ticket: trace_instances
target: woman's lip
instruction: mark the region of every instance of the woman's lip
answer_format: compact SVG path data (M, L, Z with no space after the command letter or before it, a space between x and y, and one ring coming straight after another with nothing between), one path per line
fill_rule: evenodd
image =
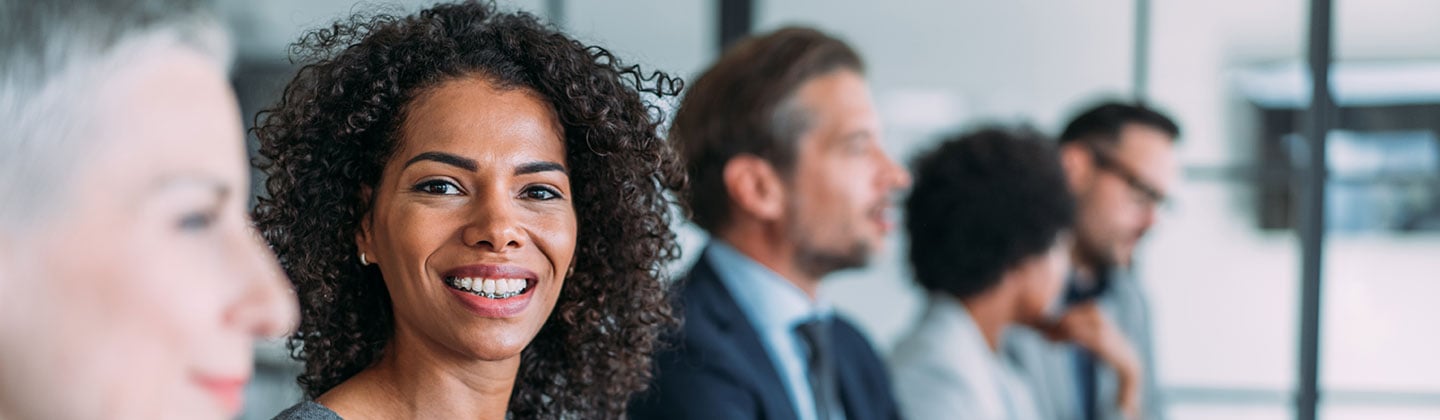
M457 289L446 285L446 289L464 306L473 313L479 316L489 318L507 318L515 316L524 311L530 302L536 288L535 285L528 286L522 294L504 299L493 299L477 295L473 293Z
M197 384L209 394L230 414L238 413L242 406L244 389L248 381L248 377L221 377L201 375L196 375L194 379Z
M524 279L532 281L538 281L538 276L534 272L519 266L507 265L494 265L483 264L479 265L471 265L454 268L441 273L443 277L470 278L513 278Z

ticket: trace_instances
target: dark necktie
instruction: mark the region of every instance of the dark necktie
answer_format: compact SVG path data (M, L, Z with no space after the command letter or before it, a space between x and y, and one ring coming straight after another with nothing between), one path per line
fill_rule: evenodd
M1082 413L1081 418L1087 420L1095 420L1099 418L1098 401L1097 365L1094 355L1089 351L1076 347L1074 352L1076 360L1077 376L1078 384L1080 388L1078 393L1081 401Z
M1079 399L1082 420L1094 420L1099 419L1098 376L1096 355L1075 345L1073 349L1074 366L1076 375L1077 395ZM1072 272L1067 282L1067 288L1065 296L1065 303L1067 307L1093 301L1109 290L1111 270L1102 266L1096 273L1094 278L1087 282L1081 282L1077 272Z
M815 402L816 418L820 420L836 420L845 419L838 389L838 377L832 351L831 324L828 319L814 319L798 325L795 329L806 343L808 357L807 364L807 376Z

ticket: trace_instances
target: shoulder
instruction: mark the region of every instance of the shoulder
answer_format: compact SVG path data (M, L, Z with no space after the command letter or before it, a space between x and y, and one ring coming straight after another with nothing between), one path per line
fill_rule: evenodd
M709 285L698 284L693 277L687 276L679 279L671 285L670 296L670 301L673 312L679 317L681 322L676 330L669 331L670 339L676 340L693 335L692 330L699 329L712 329L715 322L710 315L711 311L706 309L710 303L705 290Z
M1052 341L1046 338L1039 332L1027 327L1008 328L1002 336L1001 344L1002 350L1007 359L1027 370L1033 370L1052 363L1057 363L1068 366L1071 348L1069 343Z
M273 420L343 420L338 414L321 404L311 401L304 401L293 406L281 412L274 417Z
M986 353L985 343L967 343L968 337L938 327L932 322L922 322L898 341L888 358L891 373L897 388L909 393L927 394L937 392L961 395L969 395L969 389L984 385L983 376L990 370L987 361L995 356Z
M941 353L949 354L953 349L942 348L942 338L931 328L932 324L924 322L920 322L897 340L889 355L887 361L897 382L904 382L906 374L913 373L931 374L936 365L940 365Z
M727 311L715 309L718 297L713 294L723 293L723 289L717 290L718 282L702 273L701 262L693 271L672 285L672 306L681 319L679 328L667 331L662 338L662 343L655 356L658 369L657 375L660 380L669 380L676 376L685 376L704 370L705 365L724 365L732 363L737 344L726 338L732 320L716 315Z
M895 392L897 405L907 417L920 419L931 418L965 419L972 418L996 418L988 407L978 398L977 390L971 383L958 377L915 371L900 370L896 372Z
M681 327L666 340L673 344L689 343L698 344L700 348L709 348L725 342L721 336L743 318L736 303L716 276L706 260L702 258L689 273L672 285L671 294L672 309L681 316Z

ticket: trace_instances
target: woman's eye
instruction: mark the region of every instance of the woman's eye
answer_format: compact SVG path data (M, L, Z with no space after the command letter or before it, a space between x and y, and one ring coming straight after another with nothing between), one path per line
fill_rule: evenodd
M179 220L177 225L180 230L188 232L196 232L203 231L213 226L215 219L214 213L207 211L195 211L183 215Z
M440 180L432 180L418 183L413 189L419 192L438 195L456 195L460 194L459 188L451 182Z
M523 193L526 198L534 200L546 201L560 198L559 193L547 187L534 186L526 189Z

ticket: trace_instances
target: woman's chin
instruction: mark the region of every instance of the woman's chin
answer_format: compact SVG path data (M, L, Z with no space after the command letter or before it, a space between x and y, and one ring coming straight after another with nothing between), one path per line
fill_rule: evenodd
M511 360L517 360L534 334L527 335L516 331L497 332L496 330L473 335L465 346L467 354L478 361L497 362Z

